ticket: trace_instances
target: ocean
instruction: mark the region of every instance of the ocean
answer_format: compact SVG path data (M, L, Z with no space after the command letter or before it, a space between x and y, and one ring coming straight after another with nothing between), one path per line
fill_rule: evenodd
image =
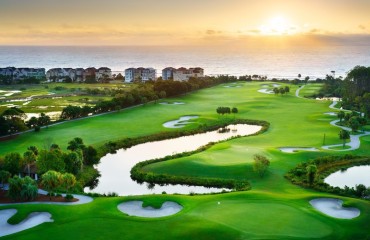
M154 47L135 47L121 46L97 47L65 46L61 47L49 46L0 46L0 67L12 66L17 67L41 67L47 69L58 67L86 68L91 67L110 67L114 73L122 72L128 67L152 67L156 69L159 77L162 69L166 67L201 67L205 69L205 75L212 75L227 74L236 76L257 74L273 78L296 78L298 74L311 77L310 79L322 78L334 71L336 76L343 76L356 65L370 66L370 46L358 46L342 45L340 46L310 47L292 46L284 48L264 47L266 48L237 47L233 48L189 46L173 47L175 46L162 47L158 46Z

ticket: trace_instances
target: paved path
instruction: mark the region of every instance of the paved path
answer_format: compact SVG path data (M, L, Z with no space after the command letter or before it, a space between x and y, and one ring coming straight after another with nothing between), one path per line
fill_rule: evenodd
M335 147L339 147L343 146L343 144L339 144L322 146L322 149L328 150L341 151L357 150L360 146L360 138L364 136L370 135L370 132L366 132L366 131L361 134L355 135L350 134L350 142L345 144L347 145L345 146L350 146L350 148L344 149L331 149L329 148ZM335 126L347 131L351 131L351 128L346 127L342 126L338 126L337 123L341 120L334 120L330 122L331 125Z

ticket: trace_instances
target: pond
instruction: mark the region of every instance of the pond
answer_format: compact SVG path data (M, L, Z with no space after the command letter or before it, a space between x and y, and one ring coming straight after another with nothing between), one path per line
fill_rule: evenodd
M367 165L363 166L357 166L346 169L348 170L342 171L338 171L329 175L327 178L325 178L324 182L334 187L338 187L343 188L346 186L350 187L354 187L357 185L362 184L366 186L366 187L370 187L370 165Z
M102 158L100 163L97 167L101 174L98 186L92 191L85 189L85 191L95 192L103 194L103 193L114 192L120 195L139 195L156 193L159 194L164 191L167 193L178 193L182 194L197 193L202 193L221 192L222 189L191 186L176 185L158 186L156 185L154 189L148 189L146 184L141 185L132 180L130 176L130 171L134 165L142 161L160 158L178 153L193 151L212 142L222 141L238 135L245 136L253 134L261 130L262 126L242 124L237 124L229 128L237 130L218 134L217 130L199 134L171 139L140 144L127 149L120 149L114 154L108 154Z

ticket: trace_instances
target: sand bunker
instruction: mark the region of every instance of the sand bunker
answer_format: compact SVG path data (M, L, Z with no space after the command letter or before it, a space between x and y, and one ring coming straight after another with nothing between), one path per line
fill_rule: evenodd
M15 209L8 209L4 210L0 210L0 237L3 236L9 235L15 233L37 226L45 222L53 222L53 219L51 218L51 214L46 212L37 212L31 213L28 217L18 224L14 225L7 223L7 220L15 214L16 214L17 210Z
M136 216L150 218L154 218L168 216L173 215L177 213L182 210L183 207L177 203L168 201L164 202L160 209L156 209L152 207L147 207L143 208L142 206L143 202L141 201L127 201L129 202L125 202L118 205L118 209L122 212L127 214L130 216Z
M266 94L273 94L275 93L271 90L265 89L262 89L258 90L258 92Z
M11 96L16 93L20 93L22 91L16 90L12 91L8 91L0 90L0 95L6 97L7 97Z
M193 123L188 121L191 119L195 119L200 117L198 116L183 116L176 120L170 121L163 124L164 127L169 128L181 128L188 124Z
M310 201L310 203L314 208L323 213L330 216L335 218L346 219L351 219L359 216L361 214L360 213L359 209L355 208L347 208L342 206L343 202L342 200L329 198L317 198L319 199L314 199Z
M327 112L323 114L326 114L324 115L337 116L337 113L333 112Z
M162 102L159 104L166 105L182 105L186 103L182 102Z
M318 149L313 147L283 147L278 149L282 151L282 152L289 153L294 153L300 151L318 151Z

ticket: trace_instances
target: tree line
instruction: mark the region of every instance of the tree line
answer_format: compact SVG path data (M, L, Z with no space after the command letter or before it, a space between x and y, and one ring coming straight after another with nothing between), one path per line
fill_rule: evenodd
M41 176L50 171L54 171L63 174L72 174L76 179L76 184L73 185L75 191L81 192L84 187L95 187L98 182L99 172L93 167L100 162L97 150L91 146L86 146L81 138L73 138L68 144L67 151L63 152L57 144L52 143L48 140L44 141L45 148L40 150L35 146L31 146L22 154L15 152L7 153L5 156L0 158L0 177L2 184L7 183L12 176L16 176L23 175L29 177L36 173ZM26 181L27 184L31 182L22 178L22 180L15 179L15 185L19 186L23 185L22 181ZM35 170L31 175L31 168ZM70 186L66 189L69 190Z

